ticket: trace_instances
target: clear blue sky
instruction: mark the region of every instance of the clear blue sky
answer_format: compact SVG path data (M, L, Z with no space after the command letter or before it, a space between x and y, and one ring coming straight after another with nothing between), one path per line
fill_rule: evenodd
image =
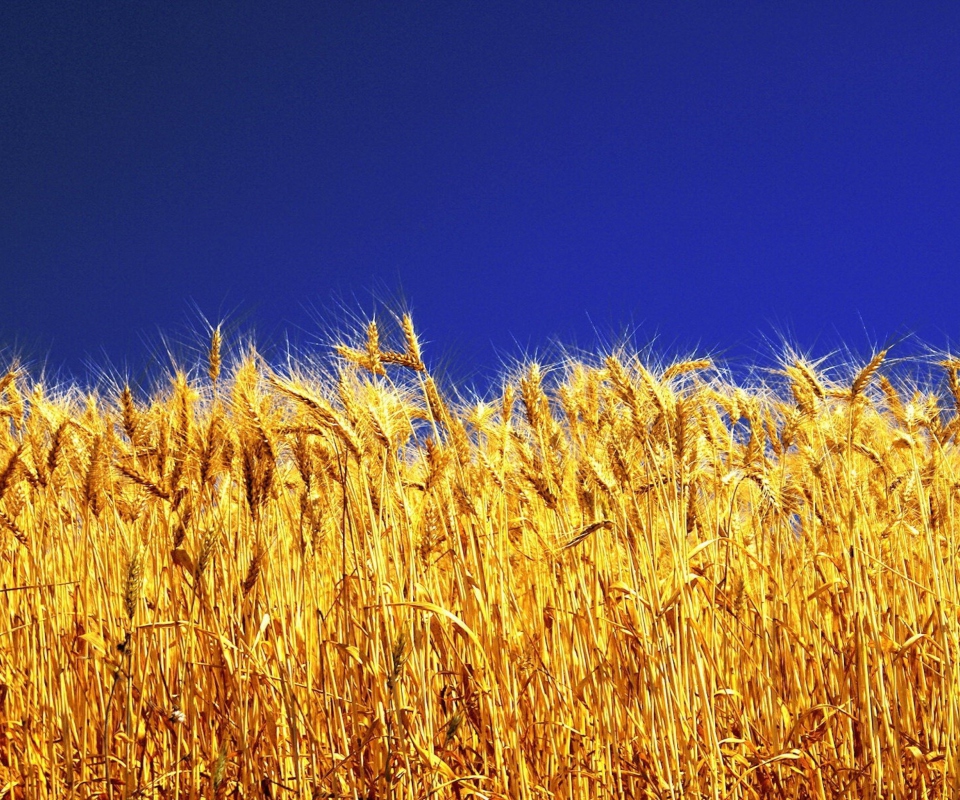
M277 342L287 332L308 343L339 297L355 308L372 309L371 292L404 294L435 355L449 355L465 372L495 369L500 357L560 340L591 347L596 336L639 325L639 339L738 352L783 329L802 347L824 352L842 339L861 351L907 330L940 347L960 339L960 4L876 3L327 3L125 2L5 3L0 8L0 342L82 373L85 359L138 363L160 330L175 331L196 307L212 321L223 315Z

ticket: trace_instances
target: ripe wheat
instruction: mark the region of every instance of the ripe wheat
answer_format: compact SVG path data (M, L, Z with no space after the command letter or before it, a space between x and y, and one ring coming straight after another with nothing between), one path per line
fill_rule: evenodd
M624 352L546 370L534 362L505 383L496 402L463 404L429 374L410 318L402 318L394 351L375 322L360 345L343 344L333 371L276 374L252 351L232 358L217 327L205 363L172 375L167 389L142 399L129 388L83 397L77 389L52 394L17 367L0 380L0 797L723 798L956 797L960 792L960 559L959 362L945 360L946 392L898 389L880 352L842 385L802 359L781 364L784 387L733 387L705 359L657 369Z

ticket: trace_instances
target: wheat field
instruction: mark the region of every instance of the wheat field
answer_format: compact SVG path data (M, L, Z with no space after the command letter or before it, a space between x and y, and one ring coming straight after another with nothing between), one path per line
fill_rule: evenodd
M45 384L15 365L0 381L0 798L770 798L955 797L960 795L960 690L957 665L960 558L960 360L940 358L941 380L925 387L899 380L883 352L841 376L800 357L787 356L768 376L739 386L707 359L652 366L626 350L546 365L528 362L505 377L495 400L466 401L426 369L412 322L407 316L372 324L325 369L295 361L273 368L251 348L230 348L217 328L199 363L183 365L149 396L121 385L95 391Z

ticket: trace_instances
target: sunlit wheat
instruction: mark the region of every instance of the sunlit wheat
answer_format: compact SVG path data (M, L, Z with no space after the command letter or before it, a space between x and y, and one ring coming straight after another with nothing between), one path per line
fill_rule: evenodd
M151 397L125 387L93 393L41 385L17 365L0 380L0 797L723 798L960 797L960 588L959 361L943 360L943 391L899 383L882 351L840 380L809 361L788 356L767 384L735 386L707 359L657 366L624 351L551 366L527 362L488 402L467 404L427 370L411 320L404 316L393 331L372 321L361 340L336 347L336 368L274 371L252 350L235 356L217 327L202 364L184 365Z

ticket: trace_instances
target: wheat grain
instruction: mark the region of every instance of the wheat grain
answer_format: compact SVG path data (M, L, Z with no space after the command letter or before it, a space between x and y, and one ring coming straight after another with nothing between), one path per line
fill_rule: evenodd
M885 359L887 354L887 350L881 350L870 361L856 376L851 386L850 395L853 398L857 397L867 385L876 371Z

